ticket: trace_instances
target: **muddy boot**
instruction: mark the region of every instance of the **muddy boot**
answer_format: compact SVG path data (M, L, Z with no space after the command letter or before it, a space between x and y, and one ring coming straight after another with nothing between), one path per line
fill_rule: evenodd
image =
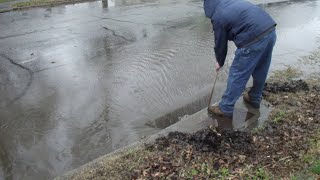
M227 114L223 113L218 105L215 105L208 107L208 113L212 115L223 117L232 117L232 114Z
M251 102L251 99L249 94L247 93L249 92L244 92L243 94L243 98L244 102L245 102L252 106L253 108L258 109L260 108L260 104L254 103Z

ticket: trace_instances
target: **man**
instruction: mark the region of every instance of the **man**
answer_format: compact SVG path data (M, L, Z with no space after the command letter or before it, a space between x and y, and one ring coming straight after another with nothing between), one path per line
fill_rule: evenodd
M248 103L255 108L259 108L262 96L262 93L268 72L271 61L273 48L276 41L276 36L275 29L276 23L263 9L244 0L204 0L204 9L206 17L210 18L213 25L213 29L215 38L215 47L214 49L217 61L216 66L216 71L219 71L222 66L224 65L228 46L228 40L234 41L237 48L233 62L230 68L228 80L226 89L219 104L208 107L208 112L214 115L231 117L233 113L235 103L239 98L243 92L250 77L252 74L253 80L253 86L248 93L244 93L243 97L244 101Z

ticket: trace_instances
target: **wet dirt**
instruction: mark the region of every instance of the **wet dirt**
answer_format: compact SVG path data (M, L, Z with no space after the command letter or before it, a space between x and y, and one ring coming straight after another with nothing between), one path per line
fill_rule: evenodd
M300 91L307 91L309 90L309 86L308 85L305 81L300 79L301 80L293 80L285 82L276 82L266 83L264 89L265 92L273 93L286 92L290 92L294 93Z
M250 146L252 139L248 133L239 131L229 130L222 130L218 132L214 129L205 129L192 134L185 133L179 132L170 132L167 137L163 137L156 140L154 148L158 150L163 150L173 144L181 144L192 145L194 150L202 152L213 152L220 153L225 150L223 147L225 142L230 142L230 139L232 139L232 143L229 148L233 149L237 149L243 153L247 153L251 152Z

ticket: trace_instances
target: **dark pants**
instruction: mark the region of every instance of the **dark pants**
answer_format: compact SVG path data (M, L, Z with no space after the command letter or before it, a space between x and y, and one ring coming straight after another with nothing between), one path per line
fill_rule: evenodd
M247 82L252 74L253 80L253 86L249 93L252 103L256 104L260 104L262 96L262 93L269 69L271 61L273 48L275 44L276 40L276 35L275 30L268 34L259 41L247 47L243 48L238 48L235 53L235 57L231 66L228 79L227 87L221 100L219 104L221 111L228 115L232 115L236 101L237 101L245 89Z

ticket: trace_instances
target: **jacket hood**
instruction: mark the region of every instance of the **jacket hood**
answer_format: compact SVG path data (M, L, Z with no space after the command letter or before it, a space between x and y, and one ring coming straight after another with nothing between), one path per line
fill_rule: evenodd
M216 11L216 9L221 0L204 0L204 9L206 17L207 17L211 19L212 19L213 16Z

